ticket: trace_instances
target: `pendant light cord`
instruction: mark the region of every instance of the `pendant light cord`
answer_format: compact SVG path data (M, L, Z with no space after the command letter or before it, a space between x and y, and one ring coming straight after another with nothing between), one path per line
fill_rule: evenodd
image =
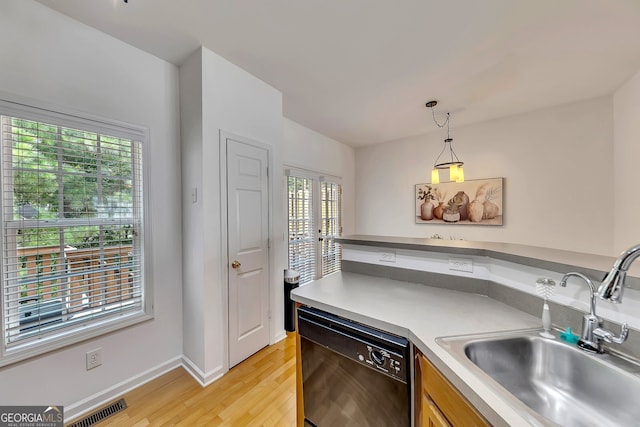
M435 165L437 164L440 158L447 148L447 144L449 145L449 149L451 157L451 162L460 162L457 156L454 152L451 144L452 140L450 137L450 113L447 113L446 120L442 123L438 122L435 115L435 111L433 107L431 107L433 118L434 123L440 128L447 127L447 138L444 145L442 150L439 155L438 155L434 164Z
M444 126L448 126L449 123L450 113L447 113L447 116L444 122L441 125L437 120L435 115L435 111L433 107L430 107L432 111L433 119L434 123L440 128L443 128Z

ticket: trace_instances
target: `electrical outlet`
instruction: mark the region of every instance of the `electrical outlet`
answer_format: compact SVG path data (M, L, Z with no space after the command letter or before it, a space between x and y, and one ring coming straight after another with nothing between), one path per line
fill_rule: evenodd
M90 370L97 367L102 365L102 350L103 349L99 348L98 349L90 351L86 353L86 370Z
M449 270L460 271L472 273L473 271L473 263L472 259L456 258L449 258Z
M395 263L396 261L396 256L395 252L381 252L380 254L380 258L379 258L381 262Z

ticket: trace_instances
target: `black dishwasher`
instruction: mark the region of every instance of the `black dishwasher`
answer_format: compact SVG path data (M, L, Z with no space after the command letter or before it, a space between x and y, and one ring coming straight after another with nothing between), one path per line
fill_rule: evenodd
M299 307L298 312L298 327L301 343L301 348L305 425L318 427L349 426L390 426L407 427L411 425L410 349L408 340L313 308Z

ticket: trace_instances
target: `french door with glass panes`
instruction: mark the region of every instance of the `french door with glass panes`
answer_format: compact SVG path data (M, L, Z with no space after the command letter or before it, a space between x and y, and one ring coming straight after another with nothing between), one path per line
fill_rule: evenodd
M320 278L340 270L342 257L342 250L340 244L336 242L335 238L341 236L342 231L341 220L341 187L340 180L307 171L295 170L287 170L288 240L288 268L299 272L301 284Z

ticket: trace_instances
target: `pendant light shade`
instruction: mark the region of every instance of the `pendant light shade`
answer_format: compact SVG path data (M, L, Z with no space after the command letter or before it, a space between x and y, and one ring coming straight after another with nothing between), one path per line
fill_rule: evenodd
M434 163L432 174L431 183L436 184L440 183L439 174L439 169L449 169L449 180L458 183L464 182L463 162L458 157L454 151L452 146L453 140L450 136L450 113L447 113L447 117L444 123L440 124L436 119L433 107L437 106L437 101L429 101L425 105L432 110L433 119L437 126L441 128L445 126L447 127L447 137L444 141L444 146ZM444 159L448 158L451 160L442 162L439 159L444 155ZM444 153L448 152L448 155Z
M454 164L449 167L450 179L450 181L456 181L457 183L458 177L458 166L455 164Z
M434 168L432 171L431 179L431 183L434 184L440 184L439 175L438 169Z

